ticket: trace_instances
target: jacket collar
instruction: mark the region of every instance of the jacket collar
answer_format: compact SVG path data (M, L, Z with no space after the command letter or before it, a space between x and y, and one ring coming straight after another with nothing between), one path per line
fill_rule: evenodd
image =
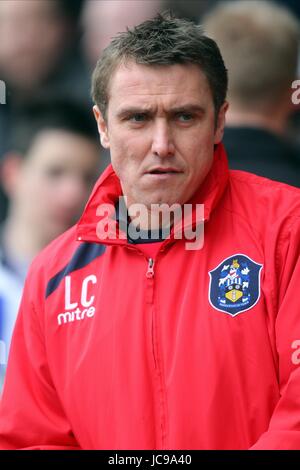
M115 218L115 206L118 200L122 195L121 183L110 164L98 180L86 205L85 209L77 225L77 240L89 242L95 242L109 244L127 244L126 234L120 230ZM217 205L227 185L229 174L227 158L223 144L219 143L215 148L213 164L205 180L189 202L193 207L197 204L204 204L204 221L208 221L214 209ZM99 237L99 228L103 230L104 224L107 235L104 239ZM196 214L192 220L197 223L202 222L203 219L197 221Z

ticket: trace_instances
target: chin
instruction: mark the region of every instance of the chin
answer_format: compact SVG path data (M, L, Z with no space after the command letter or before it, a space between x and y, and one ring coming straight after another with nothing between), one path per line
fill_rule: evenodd
M155 205L166 205L170 207L171 206L174 204L182 204L181 199L180 201L177 197L176 199L170 198L165 198L161 197L163 198L156 198L149 203L148 206Z

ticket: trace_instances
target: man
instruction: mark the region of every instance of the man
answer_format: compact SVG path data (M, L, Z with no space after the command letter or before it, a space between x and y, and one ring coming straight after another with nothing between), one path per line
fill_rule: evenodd
M297 77L297 69L299 42L299 21L287 9L272 2L242 0L228 2L218 5L204 18L203 23L206 33L217 42L229 72L229 81L228 98L230 106L227 116L224 140L231 168L245 170L299 187L300 183L300 150L287 135L289 119L295 109L291 97L293 91L291 85Z
M92 116L79 106L66 100L54 100L34 102L20 115L12 130L10 151L5 155L1 170L3 185L9 198L9 214L0 229L0 339L5 350L5 357L0 366L1 374L0 391L8 355L11 336L28 267L32 260L48 243L74 224L87 201L89 192L99 173L99 151Z
M228 171L225 152L221 143L225 121L227 76L222 58L214 41L204 36L200 27L166 14L147 21L115 38L101 56L93 76L94 109L102 144L111 150L112 163L99 180L78 224L50 245L34 262L29 274L15 331L0 413L0 448L81 449L231 449L300 448L299 418L299 302L297 294L299 276L300 190L246 173ZM156 234L169 225L157 215L160 204L164 215L175 206L192 208L192 217L180 219L174 210L172 231L164 240ZM204 223L205 238L190 249L190 231ZM122 212L119 196L124 196L129 219ZM204 203L204 217L196 208ZM148 243L143 243L145 233L149 232Z

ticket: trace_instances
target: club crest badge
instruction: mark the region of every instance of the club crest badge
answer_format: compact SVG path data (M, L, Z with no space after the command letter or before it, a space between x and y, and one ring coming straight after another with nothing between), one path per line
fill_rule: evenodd
M212 306L218 310L233 316L250 309L258 302L260 295L260 273L263 265L255 262L247 256L242 254L236 254L222 261L216 268L209 272L210 277L209 296L209 300Z

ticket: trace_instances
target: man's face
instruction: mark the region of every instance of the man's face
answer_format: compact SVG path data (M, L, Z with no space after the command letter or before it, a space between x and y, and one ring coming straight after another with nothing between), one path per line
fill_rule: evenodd
M87 138L64 131L49 130L41 132L36 138L26 158L18 164L17 169L14 173L14 182L11 188L10 195L16 216L35 227L38 237L47 243L72 225L78 218L86 202L91 189L99 173L99 151L97 143Z
M118 68L112 78L109 90L109 100L106 120L103 119L97 107L94 108L102 143L106 148L110 148L113 167L121 182L124 195L128 197L128 203L142 203L146 205L165 203L171 205L176 202L182 204L188 201L205 178L212 165L214 146L222 139L227 103L222 106L215 126L215 113L212 95L207 79L198 66L193 64L165 66L144 66L132 62Z

